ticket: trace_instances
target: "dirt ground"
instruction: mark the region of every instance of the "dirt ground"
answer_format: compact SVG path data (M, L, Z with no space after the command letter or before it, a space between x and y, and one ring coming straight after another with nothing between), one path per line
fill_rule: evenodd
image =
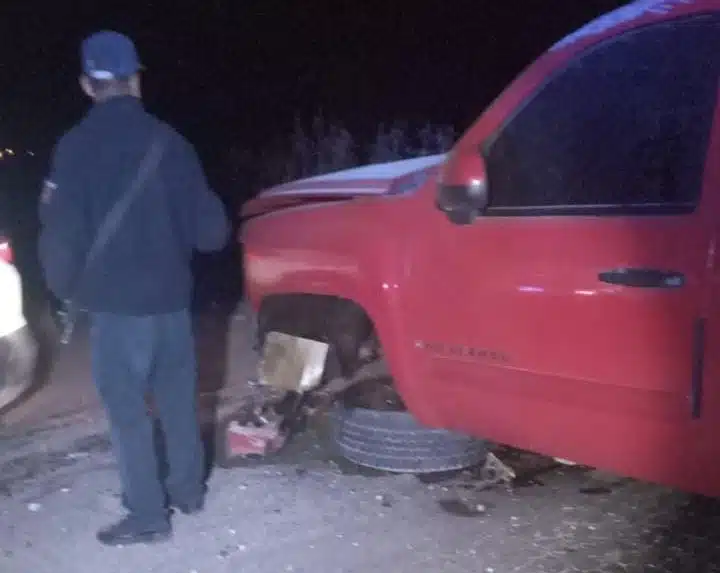
M86 341L82 335L59 358L48 385L19 408L3 417L0 433L0 573L117 573L296 572L329 573L369 571L471 573L605 573L634 572L710 573L720 570L720 503L580 468L560 468L537 456L504 450L497 454L520 473L515 487L481 490L465 475L435 476L431 479L362 470L336 457L323 420L295 439L280 456L212 472L207 510L195 517L177 516L173 541L158 546L111 549L100 546L93 537L96 529L121 516L117 479L103 417L90 383ZM247 319L242 314L224 322L213 316L200 323L201 353L211 356L201 368L206 392L220 391L221 412L231 411L256 391L245 382L255 373Z

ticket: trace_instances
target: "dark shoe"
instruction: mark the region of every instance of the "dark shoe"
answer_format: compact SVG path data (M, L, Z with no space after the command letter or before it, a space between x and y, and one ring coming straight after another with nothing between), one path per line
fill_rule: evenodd
M183 502L172 503L172 507L173 507L185 515L195 515L201 512L204 508L204 499L199 499L191 502L181 503Z
M125 546L137 544L150 544L165 541L170 539L172 535L172 529L168 521L151 526L144 525L129 516L119 522L101 530L97 534L97 540L104 545L113 546Z

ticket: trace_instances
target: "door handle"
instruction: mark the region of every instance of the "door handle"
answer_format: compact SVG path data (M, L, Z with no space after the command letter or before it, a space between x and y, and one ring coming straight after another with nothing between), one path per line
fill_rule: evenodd
M684 274L676 271L666 271L655 269L629 268L621 268L612 270L600 272L597 278L602 282L610 284L639 288L662 288L666 289L681 288L685 283L685 278Z

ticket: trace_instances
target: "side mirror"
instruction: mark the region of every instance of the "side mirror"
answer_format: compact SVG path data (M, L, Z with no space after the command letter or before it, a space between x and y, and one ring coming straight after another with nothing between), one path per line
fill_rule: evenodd
M436 207L446 214L448 218L453 224L466 225L471 223L486 211L489 202L487 184L485 179L472 179L466 184L454 185L439 183L436 200Z

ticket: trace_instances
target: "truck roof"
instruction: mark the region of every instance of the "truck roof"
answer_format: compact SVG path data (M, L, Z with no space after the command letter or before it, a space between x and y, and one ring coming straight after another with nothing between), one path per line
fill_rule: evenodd
M553 52L572 46L578 48L578 44L588 45L595 43L624 31L650 23L698 13L711 12L720 10L720 0L636 0L600 16L569 34L552 46L549 51Z

